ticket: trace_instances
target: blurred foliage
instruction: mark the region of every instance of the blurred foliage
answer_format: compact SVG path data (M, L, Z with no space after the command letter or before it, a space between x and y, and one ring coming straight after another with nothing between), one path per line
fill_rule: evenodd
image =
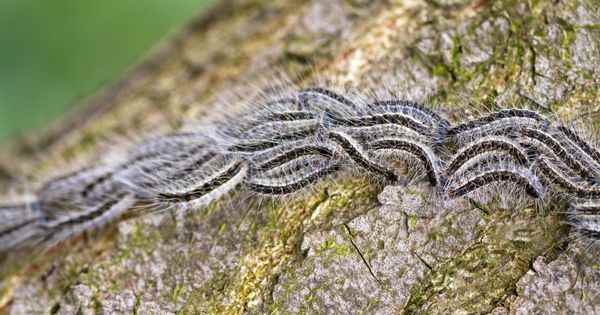
M114 80L159 40L172 31L212 1L210 0L105 0L100 1L86 0L56 0L52 1L30 0L1 0L0 5L0 140L31 128L43 126L62 114L71 104L95 91L104 84Z

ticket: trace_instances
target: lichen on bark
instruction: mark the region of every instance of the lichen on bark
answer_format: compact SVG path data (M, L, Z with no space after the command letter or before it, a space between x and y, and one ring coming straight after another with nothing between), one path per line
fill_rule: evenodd
M415 181L403 186L381 187L361 177L340 176L284 200L261 199L242 191L188 214L166 213L129 220L108 228L102 237L75 239L29 267L5 267L2 282L3 310L13 313L328 313L550 313L600 313L598 265L580 248L569 245L560 205L547 205L543 207L496 198L478 204L465 201L440 202L427 184ZM74 160L96 155L102 149L98 141L105 135L177 128L181 117L188 119L205 114L218 105L214 97L278 69L301 74L306 82L318 76L332 77L340 84L374 87L392 82L399 96L432 105L452 119L471 117L494 106L527 106L556 113L560 118L581 120L593 129L600 127L594 115L600 108L600 5L594 1L430 1L379 2L355 1L226 1L192 23L114 90L94 100L91 106L111 102L110 108L68 130L62 130L39 141L45 160L38 160L16 145L0 163L5 169L0 180L9 181L15 168L40 180Z

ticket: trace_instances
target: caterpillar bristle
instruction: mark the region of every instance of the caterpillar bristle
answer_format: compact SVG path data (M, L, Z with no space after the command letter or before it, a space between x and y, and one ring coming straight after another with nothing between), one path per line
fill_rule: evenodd
M471 131L471 130L480 128L494 122L506 120L524 119L542 123L548 123L547 119L538 113L534 111L523 109L505 109L488 115L459 125L449 129L448 132L448 136L453 137Z
M445 171L446 174L454 174L466 163L478 156L485 153L502 151L506 153L514 160L515 164L523 166L528 166L528 157L526 152L521 147L521 146L508 138L493 136L489 136L469 143L451 158Z
M582 183L582 181L577 181L565 176L565 173L561 171L556 162L542 158L537 161L534 166L543 176L547 178L548 182L553 183L566 193L577 198L595 199L600 198L600 187L589 186L587 183Z
M397 176L393 171L386 168L373 161L371 156L366 151L363 144L362 144L341 130L332 130L326 136L335 143L338 144L345 154L347 154L351 160L359 166L382 177L391 182L397 181Z
M42 230L38 227L44 216L40 211L38 203L34 201L25 203L0 205L0 252L11 249L15 249L27 246L34 240L42 236Z
M536 176L527 169L520 167L516 167L512 165L497 165L483 168L470 176L455 180L449 184L447 191L448 197L453 198L462 197L489 185L498 182L508 182L523 188L527 194L533 198L540 199L544 198L544 188L541 184Z
M273 182L259 181L252 179L250 179L244 182L245 187L255 192L268 195L283 195L292 193L300 190L338 171L343 167L338 163L326 163L320 167L316 167L315 170L306 175L289 181L281 180Z
M251 160L251 163L255 165L252 169L254 174L260 174L272 170L292 161L307 156L321 156L327 158L333 158L335 154L335 148L325 144L319 144L315 141L303 141L296 143L291 143L291 145L269 151L257 156Z
M440 163L438 158L430 148L425 145L409 140L398 138L383 138L369 144L369 149L378 152L393 151L401 151L409 153L419 161L425 170L429 181L433 186L437 186L443 183L444 180L441 178Z
M368 173L374 183L399 184L403 175L396 167L400 161L413 178L426 178L435 194L444 195L446 201L458 198L506 193L508 199L532 198L541 202L554 198L561 198L570 202L569 219L578 235L596 243L600 242L600 204L600 150L576 130L557 122L554 117L528 109L508 108L452 124L441 112L411 101L400 99L390 87L365 92L327 84L318 84L302 88L283 78L284 84L248 94L241 90L229 100L219 100L227 105L201 122L202 128L191 127L134 144L113 160L105 159L76 171L47 180L37 191L35 201L27 205L0 206L0 253L35 240L41 246L48 246L113 222L125 216L136 216L166 209L194 209L218 200L238 187L257 196L279 198L305 191L324 178Z
M92 231L103 227L109 223L114 221L121 217L125 212L133 207L136 201L132 196L126 193L113 195L104 202L88 209L79 215L60 220L45 221L40 225L44 233L44 237L39 240L38 244L47 247L51 247L74 236Z

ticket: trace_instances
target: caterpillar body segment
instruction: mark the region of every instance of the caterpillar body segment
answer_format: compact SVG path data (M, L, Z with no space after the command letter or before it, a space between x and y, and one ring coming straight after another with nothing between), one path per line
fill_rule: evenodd
M183 190L180 192L160 192L155 196L159 201L172 202L186 202L203 197L205 195L213 191L235 177L243 170L242 163L239 161L233 161L223 166L223 169L216 169L214 175L210 176L204 181L199 184L201 185L194 184L191 189Z
M71 173L67 176L62 177L49 182L42 186L37 192L39 207L40 210L48 220L60 220L74 216L77 216L90 206L102 201L109 197L112 189L118 185L113 179L113 169L111 166L104 165L96 167L87 168Z
M570 140L581 150L597 163L600 163L600 150L599 150L588 143L574 130L570 128L566 127L562 125L560 125L556 128L561 132Z
M44 217L39 208L39 204L35 201L15 204L0 205L0 252L12 249L17 249L31 244L33 240L40 238L43 232L39 226Z
M311 125L300 127L287 127L280 133L275 134L270 137L266 137L262 136L257 138L243 138L228 148L228 151L234 153L250 153L263 151L277 146L286 142L304 139L314 135L319 129L318 125L311 124Z
M307 109L321 109L328 112L331 108L340 109L346 109L350 110L355 109L359 106L355 102L344 96L329 89L321 87L311 87L299 91L298 96L302 108Z
M559 190L575 198L592 199L600 199L600 187L596 186L592 186L582 180L575 179L564 176L565 172L561 171L560 167L557 162L553 162L547 159L542 158L535 162L534 166L536 170L540 175L545 177L548 182L553 184L558 187Z
M525 167L529 165L529 159L526 151L517 143L508 138L493 136L489 136L468 144L452 157L448 165L444 171L447 175L452 174L456 172L469 161L485 153L503 151L513 159L514 163Z
M374 126L388 124L398 125L409 129L415 133L430 138L435 138L435 134L425 125L408 115L397 113L388 113L386 114L377 114L359 117L350 117L346 118L340 117L330 117L331 125L338 127L357 128Z
M557 139L550 134L544 131L531 128L522 128L522 133L526 138L534 139L541 144L546 148L552 152L555 156L563 162L570 168L574 171L588 179L590 175L589 169L584 166L579 160L570 153L568 151Z
M544 117L535 111L523 109L504 109L477 119L463 123L449 129L447 133L448 137L454 137L464 133L468 133L481 128L498 122L503 123L517 123L521 120L529 120L536 123L540 123L545 125L549 124L549 120Z
M398 179L397 175L391 170L373 161L373 159L365 149L363 145L347 134L342 131L336 130L332 130L326 136L341 147L340 148L345 152L354 163L363 168L378 175L388 181L392 182L396 182Z
M298 191L307 187L326 177L335 173L342 169L341 163L329 162L316 167L311 171L301 176L295 176L278 180L270 180L272 181L265 180L249 179L244 182L244 186L250 190L258 193L270 195L283 195L292 193Z
M509 123L496 126L492 129L486 131L489 135L496 136L507 137L519 142L523 146L529 148L529 158L534 160L542 156L553 159L559 160L566 165L569 169L578 174L583 178L587 179L593 176L592 171L581 162L563 143L553 130L553 129L547 126L538 129L534 124L526 123Z
M501 182L507 182L524 188L525 192L533 198L544 198L545 189L534 174L528 170L523 168L517 168L510 166L496 166L483 169L477 173L463 179L459 182L450 184L446 194L452 198L461 197L494 183Z
M450 122L437 113L417 103L404 100L380 100L366 105L372 110L379 110L381 109L386 112L393 112L406 114L416 118L423 123L427 124L430 128L441 128L447 131L450 127Z
M108 224L117 220L127 211L136 205L137 199L128 193L122 193L113 196L102 203L88 209L83 214L59 220L45 221L40 224L44 237L37 242L46 247L52 246L60 242L68 239L74 236L101 228Z
M573 200L570 205L568 212L568 217L569 223L572 227L573 231L579 239L590 245L597 245L600 241L600 199L589 200L583 199Z
M589 181L596 184L600 184L600 150L591 143L585 141L576 129L567 127L563 125L558 125L557 129L559 134L563 140L571 150L570 153L580 161L588 171L590 175L589 177Z
M398 151L405 152L415 157L422 165L426 172L428 179L433 186L437 186L443 184L444 180L441 175L441 163L433 151L427 146L411 140L399 138L383 138L375 141L369 144L369 149L375 152L396 152Z
M600 243L600 213L589 213L573 212L568 215L568 222L571 227L571 232L575 235L575 240L583 244L588 251L592 247L598 246Z
M326 159L332 159L336 158L336 148L335 146L320 139L320 137L312 137L307 139L298 141L294 141L263 152L254 156L248 160L251 169L250 173L254 175L259 175L276 169L294 160L300 160L315 156L322 157Z
M201 171L205 165L220 156L215 151L205 151L190 157L183 158L179 156L170 158L164 157L157 159L149 160L137 165L120 170L115 174L114 179L117 183L130 187L135 187L147 189L151 189L168 186L185 178L192 175L196 172Z
M450 129L444 142L445 145L450 146L460 147L466 144L484 137L495 136L510 138L516 141L524 136L522 134L525 128L547 131L552 127L550 122L545 120L540 121L531 119L526 119L518 117L505 117L500 119L490 121L483 124L477 125L462 132L454 134L450 134Z
M234 156L226 155L216 155L211 158L200 163L193 163L186 166L190 172L183 175L180 170L176 170L172 173L165 173L151 179L162 184L147 184L145 180L140 183L132 180L123 181L123 185L142 203L152 208L161 207L168 207L189 208L195 206L204 205L225 194L238 185L244 178L248 168L242 160Z
M591 200L587 200L583 199L584 200L573 200L570 205L569 212L576 214L596 214L600 215L600 199Z
M600 151L576 132L535 111L523 109L504 109L473 120L452 124L436 111L412 102L391 98L377 99L364 94L335 91L329 88L317 86L278 94L250 104L242 115L212 122L200 130L173 133L151 139L134 146L117 162L95 164L76 172L49 180L38 190L34 203L0 207L0 252L35 242L52 244L118 220L135 209L187 209L203 206L239 187L261 195L281 196L301 191L321 180L343 171L366 170L371 176L385 183L400 183L399 171L393 167L403 162L421 178L425 178L449 199L470 196L500 185L518 187L534 200L559 195L572 203L569 214L574 229L584 237L600 241L599 215L600 185Z

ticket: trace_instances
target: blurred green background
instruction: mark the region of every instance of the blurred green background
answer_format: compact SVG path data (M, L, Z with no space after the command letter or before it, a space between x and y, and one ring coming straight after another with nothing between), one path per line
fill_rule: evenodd
M155 44L209 4L211 0L49 0L0 0L0 141L33 128L42 127L58 117L79 99L89 95L108 82L114 81Z

